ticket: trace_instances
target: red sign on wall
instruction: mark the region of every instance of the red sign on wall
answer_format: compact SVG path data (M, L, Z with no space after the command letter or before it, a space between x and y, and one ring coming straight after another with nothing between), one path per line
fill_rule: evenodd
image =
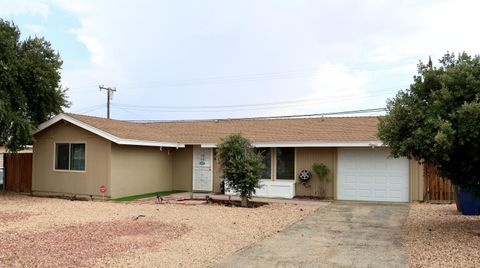
M105 186L103 185L101 185L99 189L99 190L101 193L105 193L107 190Z

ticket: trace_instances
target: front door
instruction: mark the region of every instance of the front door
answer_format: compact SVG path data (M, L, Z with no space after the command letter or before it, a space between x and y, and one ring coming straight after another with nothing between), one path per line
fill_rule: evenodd
M193 152L193 191L204 191L209 192L213 191L213 173L212 169L213 161L213 153L212 148L202 148L198 146L195 146Z

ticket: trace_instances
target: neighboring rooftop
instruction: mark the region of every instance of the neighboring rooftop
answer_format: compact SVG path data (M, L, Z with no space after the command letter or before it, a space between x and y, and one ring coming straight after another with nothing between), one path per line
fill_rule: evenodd
M263 143L288 142L292 143L309 142L357 142L378 141L377 134L378 117L371 116L355 117L321 117L291 118L231 119L175 121L144 123L117 120L74 114L62 114L43 124L39 128L38 132L62 119L72 123L79 122L124 140L163 142L186 144L216 144L224 137L232 133L242 133L255 143Z

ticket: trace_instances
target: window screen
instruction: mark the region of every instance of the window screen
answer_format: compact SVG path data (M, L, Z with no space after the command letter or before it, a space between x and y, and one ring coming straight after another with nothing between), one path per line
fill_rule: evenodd
M70 159L70 169L73 170L85 170L85 144L71 144Z
M56 145L56 152L55 169L60 170L68 170L69 168L69 144L67 143L59 143L57 144Z
M258 153L260 153L263 157L263 162L265 166L264 169L262 178L267 179L271 179L271 149L269 148L255 148L255 152Z

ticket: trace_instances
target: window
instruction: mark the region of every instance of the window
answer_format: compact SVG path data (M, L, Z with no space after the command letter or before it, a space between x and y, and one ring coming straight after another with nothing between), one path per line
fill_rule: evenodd
M68 170L69 168L69 144L65 144L63 143L61 144L56 144L56 160L55 169L60 170Z
M265 166L263 173L263 178L266 179L271 179L271 149L269 148L255 148L255 153L260 153L263 157L263 162Z
M63 170L84 171L85 169L85 143L56 143L55 156L55 170Z
M295 162L295 152L294 148L289 148L283 147L285 148L277 148L276 151L276 179L281 180L294 180L295 178L294 172Z

